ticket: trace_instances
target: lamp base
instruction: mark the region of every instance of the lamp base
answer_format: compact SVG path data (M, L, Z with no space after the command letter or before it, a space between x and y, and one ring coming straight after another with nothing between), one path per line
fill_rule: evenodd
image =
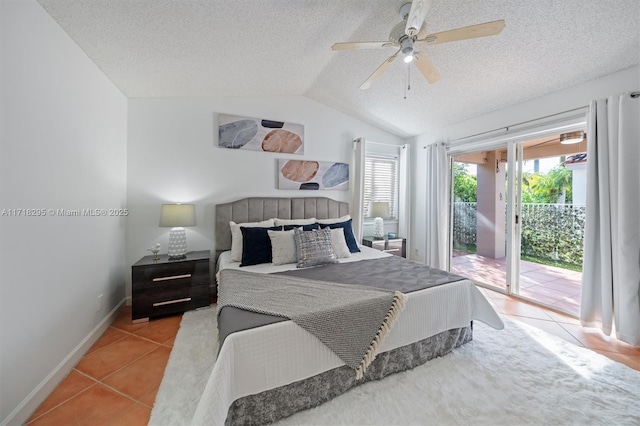
M381 217L377 217L373 219L374 231L374 238L376 238L380 239L384 238L385 233L384 232L384 227L383 220Z
M187 248L186 236L186 232L185 228L181 227L175 227L171 229L169 239L168 253L169 259L181 259L186 258Z

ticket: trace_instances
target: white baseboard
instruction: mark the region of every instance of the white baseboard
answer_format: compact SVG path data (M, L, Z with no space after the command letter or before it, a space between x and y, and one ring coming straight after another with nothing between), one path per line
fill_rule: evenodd
M112 309L109 313L54 369L0 424L2 426L24 424L60 383L70 372L91 347L102 335L114 321L118 312L125 302L124 298L116 307Z

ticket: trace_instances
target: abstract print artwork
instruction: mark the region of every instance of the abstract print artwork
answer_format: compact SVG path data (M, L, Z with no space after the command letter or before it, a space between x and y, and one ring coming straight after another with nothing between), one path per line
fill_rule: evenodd
M325 189L342 190L349 190L349 165L345 163L279 159L278 166L278 189L297 190L321 190Z
M304 125L264 119L243 117L223 114L218 114L219 132L218 145L223 148L252 150L269 152L304 154Z

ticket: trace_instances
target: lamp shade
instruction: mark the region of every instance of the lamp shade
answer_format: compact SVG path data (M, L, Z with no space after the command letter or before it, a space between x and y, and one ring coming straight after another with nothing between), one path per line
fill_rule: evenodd
M161 207L160 222L159 226L164 227L176 227L195 226L196 223L195 218L195 204L163 204Z
M369 217L374 217L389 218L390 214L389 202L371 202L369 210Z

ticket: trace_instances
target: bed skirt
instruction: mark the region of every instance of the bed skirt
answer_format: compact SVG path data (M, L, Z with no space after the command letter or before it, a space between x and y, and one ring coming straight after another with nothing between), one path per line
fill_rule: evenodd
M392 374L412 369L432 359L445 355L455 348L472 340L472 323L467 327L448 330L417 342L379 354L367 370L362 380L356 380L352 369L345 365L297 382L238 399L230 406L225 425L261 425L271 423L291 415L299 411L315 407L344 393L351 388L373 380L378 380Z

